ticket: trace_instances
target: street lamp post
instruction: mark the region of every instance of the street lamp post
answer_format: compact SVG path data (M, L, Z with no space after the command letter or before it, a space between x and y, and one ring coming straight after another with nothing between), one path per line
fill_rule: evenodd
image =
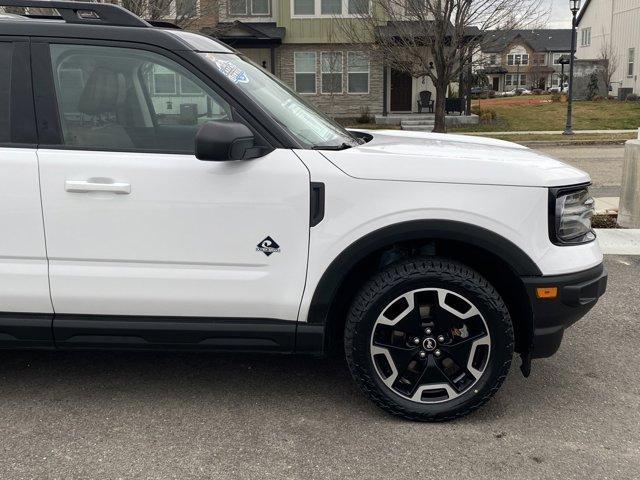
M570 9L572 13L572 29L571 50L570 57L569 78L566 127L563 133L565 135L573 135L572 124L572 107L573 85L573 79L574 61L576 46L576 35L577 37L576 28L576 16L580 8L580 0L570 0Z

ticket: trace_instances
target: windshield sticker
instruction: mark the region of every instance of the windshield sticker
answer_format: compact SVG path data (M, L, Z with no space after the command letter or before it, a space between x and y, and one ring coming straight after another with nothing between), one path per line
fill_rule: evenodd
M230 80L235 84L244 83L249 83L249 79L245 71L235 65L231 61L223 60L218 58L214 58L213 61L218 70Z
M325 141L330 141L335 137L334 132L320 121L303 105L295 101L291 97L281 104L294 114L305 125L311 129L313 133Z

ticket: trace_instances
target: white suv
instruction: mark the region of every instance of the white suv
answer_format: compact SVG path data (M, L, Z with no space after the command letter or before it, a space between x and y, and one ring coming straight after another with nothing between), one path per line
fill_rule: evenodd
M466 414L487 401L505 379L514 351L521 355L523 372L528 375L531 358L550 356L558 349L565 328L585 314L605 291L606 275L590 223L593 207L587 174L518 145L487 139L393 131L347 131L312 108L273 76L214 39L178 30L155 28L114 4L3 0L2 5L57 8L60 20L4 16L0 21L0 206L0 345L7 348L228 350L321 354L343 344L354 379L368 396L387 411L416 420L444 420Z

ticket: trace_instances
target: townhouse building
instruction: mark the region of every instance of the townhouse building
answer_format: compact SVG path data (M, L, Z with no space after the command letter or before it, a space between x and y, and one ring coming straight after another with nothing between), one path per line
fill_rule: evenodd
M583 60L601 60L607 57L615 57L615 68L609 88L612 94L617 95L623 99L630 93L640 94L640 85L638 81L638 60L640 56L640 0L587 0L579 14L577 21L578 25L576 58Z
M369 0L220 0L219 21L218 26L202 29L204 33L213 35L241 51L258 64L270 71L320 109L333 117L355 117L361 115L364 109L371 115L386 113L408 113L417 111L421 91L431 91L435 99L435 90L429 78L419 78L385 67L380 55L373 55L370 43L353 44L346 30L360 28L359 17L373 7ZM386 28L385 22L381 22L380 28Z
M486 31L480 55L480 70L487 75L489 82L489 88L498 92L507 91L517 88L525 88L546 90L552 88L561 88L568 73L568 67L564 69L562 62L570 56L571 36L571 29L537 29L533 30L514 30L508 31L492 30Z

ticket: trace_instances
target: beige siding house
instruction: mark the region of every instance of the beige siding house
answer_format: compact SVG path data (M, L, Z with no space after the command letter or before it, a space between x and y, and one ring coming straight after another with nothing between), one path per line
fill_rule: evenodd
M485 32L485 39L480 57L481 71L488 75L489 83L489 88L497 92L508 91L516 88L555 89L563 88L562 78L568 74L568 68L563 68L560 60L569 56L571 40L571 29L536 29L534 30L514 30L506 32L497 30Z

